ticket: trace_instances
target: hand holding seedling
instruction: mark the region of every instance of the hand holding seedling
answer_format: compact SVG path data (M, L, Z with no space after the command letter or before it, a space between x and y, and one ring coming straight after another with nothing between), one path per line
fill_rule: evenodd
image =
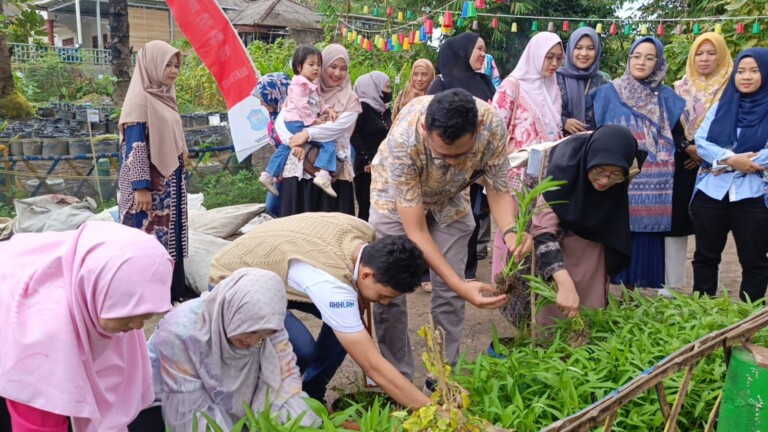
M532 252L533 242L531 235L527 232L522 233L519 243L515 232L509 232L504 237L504 241L508 248L511 256L514 256L515 260L519 261L526 255Z

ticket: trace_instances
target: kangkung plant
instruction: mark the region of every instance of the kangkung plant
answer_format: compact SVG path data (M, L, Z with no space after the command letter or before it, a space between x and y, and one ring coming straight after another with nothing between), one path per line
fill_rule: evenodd
M541 211L544 207L537 205L537 200L543 193L558 189L567 182L563 181L555 181L551 176L541 180L534 188L528 189L524 184L521 191L515 191L515 197L518 203L518 211L514 229L516 236L516 247L520 246L524 236L530 225L536 212ZM524 289L522 281L519 277L528 266L529 261L525 260L517 260L514 255L511 255L503 272L497 275L495 282L499 293L507 293L514 294ZM545 205L555 205L562 202L550 202Z

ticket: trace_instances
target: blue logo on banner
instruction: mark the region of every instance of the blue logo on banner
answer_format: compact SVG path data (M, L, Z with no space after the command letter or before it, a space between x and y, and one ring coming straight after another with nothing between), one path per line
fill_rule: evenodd
M267 128L268 121L268 117L264 113L262 109L255 109L251 110L247 117L250 124L252 130L256 131L263 130Z

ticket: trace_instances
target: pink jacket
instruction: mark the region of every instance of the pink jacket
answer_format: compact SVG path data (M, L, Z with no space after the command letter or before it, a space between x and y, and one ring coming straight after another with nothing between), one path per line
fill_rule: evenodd
M288 91L287 97L282 109L285 121L302 121L306 127L312 125L319 115L327 110L329 106L323 104L323 100L319 96L317 92L317 85L310 81L305 77L301 75L295 75L291 81Z

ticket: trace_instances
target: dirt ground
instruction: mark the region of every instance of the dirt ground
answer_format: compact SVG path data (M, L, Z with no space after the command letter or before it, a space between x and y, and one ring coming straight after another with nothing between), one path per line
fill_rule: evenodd
M496 310L483 310L467 304L464 330L462 338L461 352L469 360L473 359L487 348L490 342L492 325L496 328L500 337L514 336L514 330ZM418 329L429 321L431 295L420 289L408 296L409 318L409 332L416 364L414 384L421 389L425 378L425 368L420 360L425 344L417 334ZM341 394L358 390L364 385L362 370L348 356L330 384L326 400L330 403ZM738 298L738 285L741 279L740 268L732 238L729 238L721 266L721 286L729 287L731 298ZM691 235L688 244L688 254L686 267L687 285L680 290L684 293L690 293L692 289L692 278L691 261L694 249L694 239ZM490 281L490 256L479 262L478 277L480 281ZM310 315L296 313L315 335L319 330L322 322ZM156 319L146 323L145 332L149 337L158 320ZM640 290L647 295L656 295L655 290ZM614 291L618 292L618 287L613 287Z

